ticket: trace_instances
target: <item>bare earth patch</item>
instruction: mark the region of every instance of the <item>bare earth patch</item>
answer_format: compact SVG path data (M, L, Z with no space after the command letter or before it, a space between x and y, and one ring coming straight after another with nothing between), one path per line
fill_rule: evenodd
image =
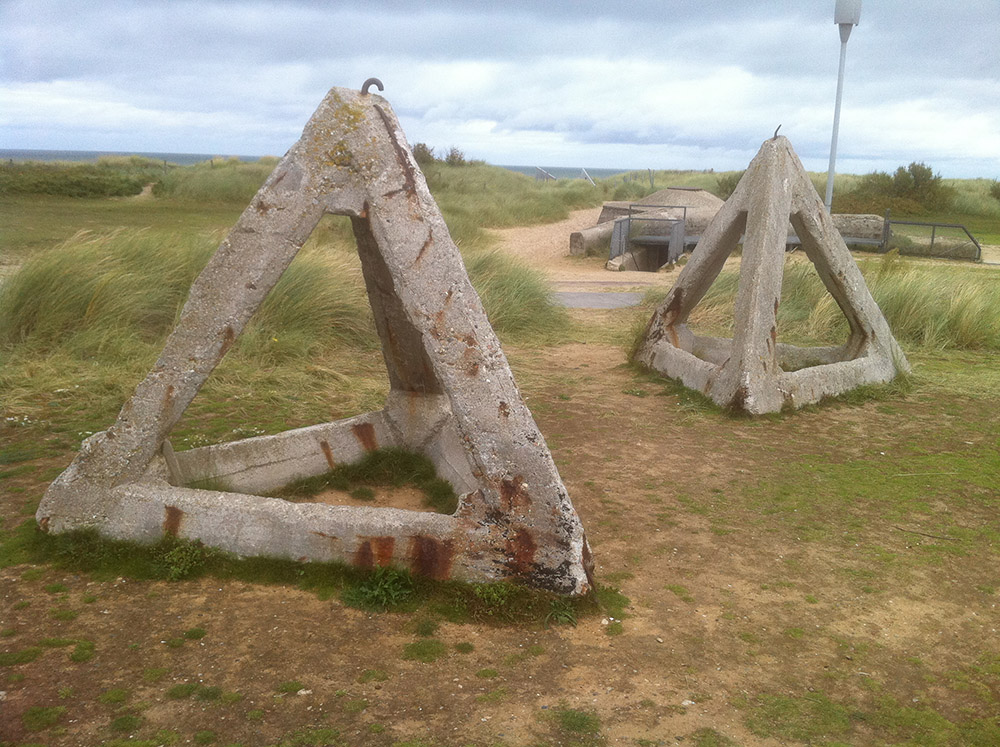
M203 731L216 732L218 744L470 745L699 745L698 734L746 745L882 742L889 722L899 740L924 733L904 726L926 707L956 722L996 713L1000 684L996 676L997 546L984 540L970 557L950 538L991 531L996 516L982 514L974 477L947 477L935 458L974 450L986 463L1000 436L995 403L921 393L896 400L824 407L782 417L744 420L701 409L663 382L627 367L621 345L598 342L628 325L636 311L573 311L580 333L561 346L509 350L516 375L589 534L600 583L616 586L632 601L623 622L600 616L538 629L440 622L432 637L443 644L433 662L412 659L406 646L428 639L415 629L413 615L362 612L298 589L208 579L180 582L94 581L83 575L17 565L0 571L0 652L40 648L34 661L1 667L0 738L12 744L93 745L134 734L157 745L156 730L172 730L184 744ZM605 272L599 260L564 257L570 230L594 222L596 211L581 211L557 225L499 231L503 249L539 261L556 284L596 284L609 289L669 285L671 276ZM28 461L38 468L4 480L0 502L5 530L19 522L71 455ZM853 465L885 475L885 494L865 497L837 483L831 465ZM599 734L567 731L555 716L562 708L597 715ZM65 707L54 727L30 733L23 717L31 707ZM781 730L776 697L810 710L801 731ZM914 479L926 486L927 501L898 505L893 498ZM419 511L417 494L379 493L374 505L403 505ZM929 465L921 470L898 469L894 461L924 449ZM71 656L82 639L93 643L93 657L79 662ZM117 732L113 723L124 714L138 716L138 727ZM15 429L0 430L0 448L14 443ZM775 732L759 726L754 715L775 723ZM100 697L123 687L122 701ZM890 700L900 707L878 722Z

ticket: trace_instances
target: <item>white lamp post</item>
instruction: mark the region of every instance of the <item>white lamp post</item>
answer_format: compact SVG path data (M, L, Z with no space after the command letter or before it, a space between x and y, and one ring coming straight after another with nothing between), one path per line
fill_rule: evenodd
M839 26L841 44L839 70L830 157L825 199L826 211L831 212L838 134L846 56L847 43L854 26L859 24L860 19L862 0L836 0L834 23Z

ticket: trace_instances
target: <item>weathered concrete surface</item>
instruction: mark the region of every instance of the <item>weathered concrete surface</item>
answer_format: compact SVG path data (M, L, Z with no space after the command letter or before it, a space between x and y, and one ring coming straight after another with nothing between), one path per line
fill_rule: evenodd
M779 411L783 406L798 407L845 392L862 384L886 382L910 368L864 280L787 139L779 137L765 142L729 200L711 223L663 303L652 316L636 360L711 397L718 404L756 414ZM839 347L803 349L777 343L777 319L789 219L824 284L846 316L851 331L846 342ZM734 308L735 326L732 340L698 337L686 326L689 315L717 277L742 235L744 239L739 282Z
M644 205L651 206L674 205L687 207L688 234L700 234L722 206L723 201L705 190L673 187L661 190L633 203L627 202L605 202L596 226L570 234L570 254L574 256L608 256L614 221L628 215L630 205ZM654 207L639 210L644 217L679 218L684 213L680 210L658 210ZM652 222L635 221L634 235L657 233L663 229Z
M108 536L148 542L170 533L243 555L264 555L310 560L338 560L363 566L395 564L432 577L477 580L510 579L568 595L588 591L590 559L584 531L542 437L518 391L509 366L393 112L384 97L333 88L307 124L303 134L270 176L192 287L182 314L160 357L111 427L87 439L73 463L48 489L36 514L39 525L53 533L91 526ZM325 213L350 216L391 386L385 410L282 434L174 454L166 439L178 419ZM451 516L385 509L294 504L258 495L298 477L318 474L380 446L400 446L426 453L461 495L459 509ZM223 492L181 487L199 480L225 485Z
M871 240L881 240L885 222L883 217L871 214L833 214L831 218L834 226L841 236L847 238L857 238Z

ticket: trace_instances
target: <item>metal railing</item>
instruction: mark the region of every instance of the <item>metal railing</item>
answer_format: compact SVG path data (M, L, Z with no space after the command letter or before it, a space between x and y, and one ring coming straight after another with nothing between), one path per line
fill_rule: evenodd
M927 255L932 256L939 256L945 258L957 258L964 259L964 257L955 257L953 253L943 253L935 254L934 247L935 241L938 237L938 229L949 229L962 231L976 250L972 261L980 262L982 258L982 249L980 244L964 225L958 224L897 220L891 219L887 210L885 220L884 241L881 252L888 251L892 226L910 226L930 228L930 240ZM900 253L910 253L903 251L900 246Z

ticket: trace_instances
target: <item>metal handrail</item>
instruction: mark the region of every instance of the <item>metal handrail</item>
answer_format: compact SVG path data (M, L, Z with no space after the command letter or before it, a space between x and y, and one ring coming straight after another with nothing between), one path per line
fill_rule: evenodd
M964 225L960 224L955 224L928 222L910 221L890 219L887 210L886 220L886 224L904 225L930 227L931 229L931 240L930 245L933 250L937 227L945 228L958 229L963 231L976 248L976 255L973 261L981 262L982 254L982 250L980 244Z

